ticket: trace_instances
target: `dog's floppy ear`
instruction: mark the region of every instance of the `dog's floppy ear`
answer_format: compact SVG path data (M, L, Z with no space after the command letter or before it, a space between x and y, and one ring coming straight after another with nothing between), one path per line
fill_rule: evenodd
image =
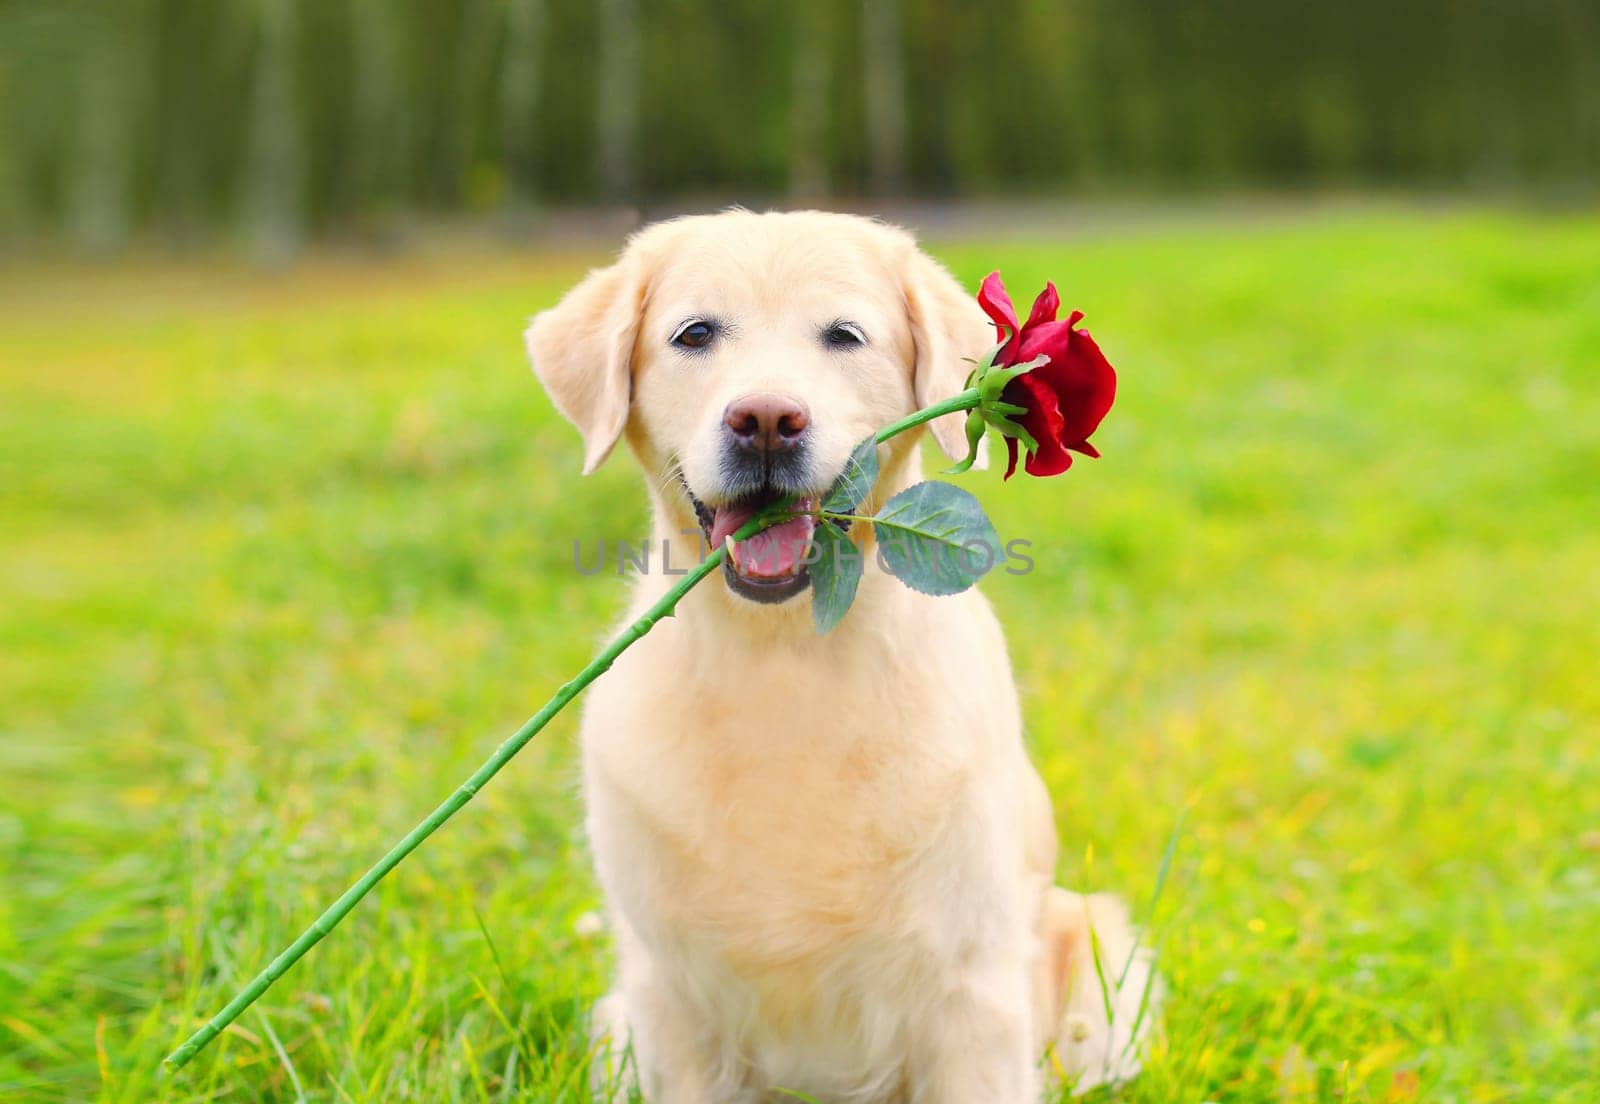
M644 283L638 264L626 256L610 267L593 271L554 307L535 315L524 336L534 371L559 411L578 428L584 442L584 475L595 471L611 452L627 423L632 389L631 363L643 303Z
M993 331L976 302L942 266L915 247L909 251L904 278L905 296L915 348L914 397L920 408L953 396L961 390L974 365L964 358L980 358L994 343ZM957 413L935 419L930 425L935 440L952 459L963 459L969 452L964 430L965 414ZM975 467L986 467L986 448L981 448Z

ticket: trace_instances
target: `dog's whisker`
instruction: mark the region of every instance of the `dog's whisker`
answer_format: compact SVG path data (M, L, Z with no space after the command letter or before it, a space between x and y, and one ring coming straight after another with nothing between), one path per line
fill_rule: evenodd
M671 455L661 471L645 473L653 491L660 497L669 497L672 493L686 485L681 460L675 455Z

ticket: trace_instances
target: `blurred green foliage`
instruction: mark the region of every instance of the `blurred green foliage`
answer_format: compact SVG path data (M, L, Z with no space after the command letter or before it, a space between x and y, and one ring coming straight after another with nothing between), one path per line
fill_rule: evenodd
M142 226L185 240L240 222L279 246L327 230L383 232L398 212L523 210L537 203L658 202L875 194L1052 196L1123 189L1401 185L1426 188L1533 188L1591 193L1600 165L1600 4L1590 0L1350 0L1334 3L1232 0L668 0L0 0L0 228L23 232L62 227L89 246L111 247Z
M0 1098L32 1102L308 1101L584 1101L584 1014L607 972L606 944L581 917L598 904L581 841L570 715L562 718L190 1069L163 1080L158 1061L585 660L623 604L625 579L575 574L572 539L637 539L646 525L639 477L623 457L581 482L579 441L537 392L517 336L595 257L501 253L367 262L318 255L287 276L168 265L0 274L0 1000ZM937 248L969 286L998 265L1018 295L1053 276L1121 370L1120 402L1096 438L1105 456L1050 482L967 476L1005 538L1031 538L1038 570L983 583L1009 628L1033 750L1056 803L1066 885L1124 893L1149 927L1173 994L1143 1078L1097 1101L1592 1102L1600 1095L1600 582L1600 220L1367 214L1256 226L1155 223L1073 240L1043 230ZM1160 856L1186 807L1173 874L1154 913L1147 906Z

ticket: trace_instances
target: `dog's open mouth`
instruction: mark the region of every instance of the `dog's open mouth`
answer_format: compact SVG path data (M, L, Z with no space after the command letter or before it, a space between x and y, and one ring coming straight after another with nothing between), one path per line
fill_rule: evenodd
M724 573L730 588L742 596L760 602L781 602L802 592L810 583L805 560L814 533L816 498L800 496L789 505L795 515L745 540L732 542L731 555L724 561ZM767 486L758 492L721 505L709 506L689 493L699 521L711 548L722 547L728 538L764 510L787 501L789 494Z

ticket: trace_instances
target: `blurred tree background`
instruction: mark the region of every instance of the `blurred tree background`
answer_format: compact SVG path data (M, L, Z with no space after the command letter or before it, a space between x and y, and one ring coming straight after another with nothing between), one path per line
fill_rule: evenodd
M1235 189L1402 187L1590 196L1600 170L1600 0L831 0L4 0L0 0L0 234L16 242L61 236L101 252L144 234L186 244L237 231L264 260L284 258L313 236L387 234L414 217L491 212L529 226L541 205L648 205L867 197L1047 197Z

